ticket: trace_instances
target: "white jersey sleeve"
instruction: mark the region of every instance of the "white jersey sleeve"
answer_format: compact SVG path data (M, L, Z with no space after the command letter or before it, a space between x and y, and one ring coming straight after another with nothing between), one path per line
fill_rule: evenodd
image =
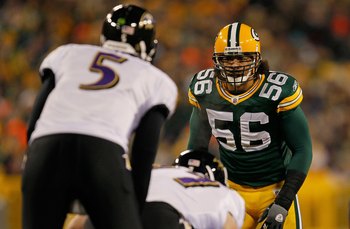
M41 136L59 133L73 133L90 135L106 139L122 146L128 152L129 138L138 125L144 114L154 106L165 105L171 114L175 111L178 93L176 85L169 76L148 62L136 57L97 46L69 44L60 47L51 52L43 61L40 67L40 72L43 73L44 69L50 69L55 75L55 87L48 97L40 117L37 122L30 141Z
M218 182L214 182L197 174L192 173L185 167L162 168L153 169L151 177L147 201L162 201L167 203L174 207L189 222L196 228L201 229L221 229L226 221L227 213L231 213L236 221L239 228L242 228L245 211L245 205L242 197L236 192L222 185Z

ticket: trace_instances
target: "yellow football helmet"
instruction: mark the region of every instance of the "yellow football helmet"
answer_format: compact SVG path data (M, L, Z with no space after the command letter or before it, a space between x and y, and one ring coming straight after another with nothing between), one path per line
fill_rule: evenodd
M261 62L260 40L258 34L249 26L243 23L235 22L222 28L217 35L215 41L213 59L215 68L218 72L217 76L222 82L232 84L235 88L251 80L255 79L258 75L257 71Z

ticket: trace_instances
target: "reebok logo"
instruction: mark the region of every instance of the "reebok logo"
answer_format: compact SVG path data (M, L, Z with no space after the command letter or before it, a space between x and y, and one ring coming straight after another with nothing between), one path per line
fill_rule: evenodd
M275 220L278 222L282 223L284 219L284 218L282 214L278 214L277 216L276 214Z

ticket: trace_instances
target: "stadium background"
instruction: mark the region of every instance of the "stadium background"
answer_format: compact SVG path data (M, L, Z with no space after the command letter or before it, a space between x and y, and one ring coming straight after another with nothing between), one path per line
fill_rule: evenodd
M134 3L149 9L157 20L157 36L160 42L155 64L170 75L178 85L180 92L177 112L165 126L157 160L158 163L170 163L178 153L185 149L188 135L188 121L191 109L187 101L187 86L192 75L199 70L212 66L211 57L215 35L223 26L234 21L240 21L251 25L258 33L261 39L263 58L269 60L271 69L285 71L296 77L303 88L304 98L302 105L309 121L314 147L314 157L310 174L299 193L305 229L336 229L349 228L350 180L350 0L254 0L171 0L120 1L102 0L0 0L0 229L21 229L21 208L20 185L21 161L26 147L25 130L29 113L40 84L38 73L38 68L41 61L48 52L59 45L72 42L98 44L102 21L106 13L115 5L121 3ZM215 152L215 143L213 142L213 152Z

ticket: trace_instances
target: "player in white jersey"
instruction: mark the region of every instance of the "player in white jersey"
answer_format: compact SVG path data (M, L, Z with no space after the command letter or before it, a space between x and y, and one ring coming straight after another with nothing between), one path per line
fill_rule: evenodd
M107 15L103 25L101 39L102 46L72 44L64 45L56 49L45 58L40 67L40 73L43 85L36 100L28 126L28 139L29 143L23 177L23 229L61 229L72 201L78 199L91 217L92 222L97 229L131 228L136 229L141 228L140 211L146 198L152 165L155 158L161 129L164 122L174 112L177 98L177 87L167 74L153 66L151 62L156 50L155 23L151 14L144 9L134 5L118 5ZM132 149L128 150L129 140L134 133ZM130 151L132 173L126 156Z
M237 192L226 187L227 174L224 166L213 155L206 152L189 150L182 153L175 161L174 166L169 167L161 167L153 169L146 203L142 215L143 225L144 229L178 229L182 228L211 229L220 229L227 228L234 229L241 228L244 219L245 211L245 205L243 199ZM67 229L94 229L88 219L87 221L87 216L76 216L71 222Z
M150 186L144 211L142 216L144 229L179 228L185 228L186 223L182 226L183 221L187 222L192 228L199 229L221 229L225 228L236 229L241 228L244 219L245 209L243 198L235 191L229 189L226 185L227 174L225 169L221 163L212 155L208 153L203 153L199 154L195 151L186 151L179 156L176 162L177 167L161 167L152 171ZM197 170L197 173L192 172ZM173 224L168 223L173 221Z

